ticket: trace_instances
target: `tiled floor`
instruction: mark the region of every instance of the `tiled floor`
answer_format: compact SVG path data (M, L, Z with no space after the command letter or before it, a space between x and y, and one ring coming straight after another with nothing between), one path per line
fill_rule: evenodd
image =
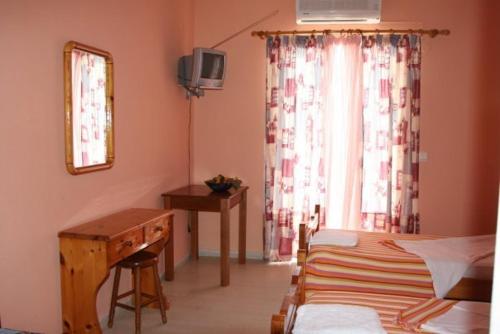
M278 311L283 297L288 289L293 266L286 264L270 264L262 261L248 260L246 265L240 265L233 259L231 263L231 283L229 287L219 287L219 258L201 257L199 261L190 261L177 269L175 280L171 282L164 282L164 291L170 302L171 306L167 313L168 323L162 326L160 314L157 310L144 308L142 312L142 334L148 334L167 333L171 334L224 333L250 334L269 333L271 314ZM113 329L104 329L105 334L117 334L134 333L134 313L125 311L121 311L116 315Z

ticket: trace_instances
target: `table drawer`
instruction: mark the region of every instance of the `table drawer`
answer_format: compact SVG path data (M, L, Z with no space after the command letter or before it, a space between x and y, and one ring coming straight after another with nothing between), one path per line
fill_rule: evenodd
M113 265L117 262L138 251L144 244L143 229L138 229L136 230L125 233L118 237L112 240L108 244L107 251L107 256L109 265Z
M168 236L169 229L168 228L168 217L164 217L149 223L145 226L145 243L151 244L159 240Z

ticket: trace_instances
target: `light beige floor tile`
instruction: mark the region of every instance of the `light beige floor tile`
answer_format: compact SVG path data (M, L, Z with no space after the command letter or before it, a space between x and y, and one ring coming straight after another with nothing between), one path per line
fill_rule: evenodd
M231 263L231 282L229 287L220 287L219 258L202 257L199 261L190 261L176 270L174 282L163 282L164 291L170 301L171 307L167 312L168 324L162 325L159 311L151 309L142 309L142 333L149 334L169 333L174 334L227 334L231 333L248 334L269 333L271 314L278 311L283 297L288 289L293 269L292 265L273 265L263 261L248 260L246 265L240 265L233 259ZM113 329L104 329L104 334L122 334L134 332L134 313L122 311L117 314Z

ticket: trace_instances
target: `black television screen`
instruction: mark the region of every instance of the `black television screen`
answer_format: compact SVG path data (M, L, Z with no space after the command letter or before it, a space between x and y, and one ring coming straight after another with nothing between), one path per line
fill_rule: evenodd
M203 52L202 55L202 68L200 77L204 79L209 79L222 80L224 72L224 56L219 54Z

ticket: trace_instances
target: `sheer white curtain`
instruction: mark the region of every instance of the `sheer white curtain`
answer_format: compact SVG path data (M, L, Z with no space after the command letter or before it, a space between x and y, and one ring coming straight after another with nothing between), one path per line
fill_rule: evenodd
M337 37L329 36L325 44L325 84L323 88L323 95L325 99L324 124L324 149L326 189L325 221L328 228L356 229L359 225L361 192L362 125L362 75L363 63L360 36Z

